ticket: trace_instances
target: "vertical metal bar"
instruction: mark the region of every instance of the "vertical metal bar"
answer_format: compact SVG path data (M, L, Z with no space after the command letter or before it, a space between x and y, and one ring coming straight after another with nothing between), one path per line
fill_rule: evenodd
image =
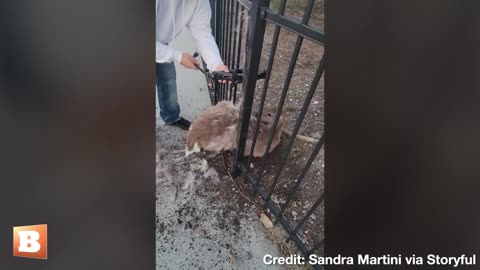
M235 0L235 4L234 11L232 10L234 13L235 19L232 27L233 43L231 61L229 68L234 68L236 63L235 60L236 60L237 44L238 27L239 15L239 2ZM233 89L237 87L234 84L230 89L230 95L229 100L231 100L235 103L235 98L233 95Z
M246 58L247 52L249 48L248 47L248 41L247 41L244 48L244 58L240 60L243 61L243 65L246 65ZM250 24L251 20L247 20L246 33L246 38L247 40L250 35L251 28L249 24ZM248 14L250 14L248 10L245 12Z
M228 26L229 18L229 8L230 0L224 0L224 4L225 6L223 14L225 19L224 22L224 40L225 42L223 48L223 55L222 59L225 61L228 61L228 46L230 42L229 39L229 24ZM223 88L222 95L222 100L226 100L226 93L228 90L225 84L222 84L222 90ZM225 62L225 63L229 64L226 62Z
M223 26L224 26L222 22L224 17L223 8L224 2L222 1L218 1L219 3L219 16L218 20L219 26L219 32L220 42L218 45L220 53L223 59L223 52L222 48L224 43L223 34ZM221 101L221 83L220 85L217 81L216 83L217 89L217 103Z
M232 96L228 94L232 91L231 90L232 84L228 82L226 84L226 95L225 93L226 97L226 100L230 100L230 96Z
M229 11L231 2L230 0L224 0L225 2L225 9L224 13L225 19L225 39L224 52L224 56L223 60L228 61L228 56L229 52L228 53L228 48L230 44L230 27L229 23L230 15ZM228 86L227 84L223 84L223 93L222 100L226 100L227 98ZM228 62L227 61L227 64L228 66Z
M219 11L218 9L219 15L218 19L219 29L219 34L221 42L218 45L220 53L223 60L223 55L222 57L223 52L222 48L224 43L224 36L223 31L224 23L223 25L224 14L223 9L224 5L224 1L220 0L216 0L219 2ZM221 92L222 90L221 85L219 82L215 81L216 86L217 102L216 100L217 103L221 101Z
M231 65L231 58L232 54L231 51L233 39L233 18L234 14L233 12L234 4L233 0L228 0L228 19L227 23L228 27L228 40L227 49L226 64L229 68ZM226 100L230 100L230 95L229 95L231 87L231 85L227 83L225 97Z
M212 11L212 14L210 22L210 28L212 32L212 35L216 36L215 35L215 20L216 16L215 7L215 0L209 0L210 7Z
M241 9L241 13L239 14L240 18L240 26L238 34L239 38L239 43L237 55L237 62L236 60L237 65L236 68L238 69L240 66L240 62L242 43L243 31L243 27L245 18L244 17L245 12L245 8L242 4Z
M230 68L234 68L236 63L236 59L237 45L237 38L239 29L238 21L239 23L239 2L237 1L235 1L235 8L234 15L235 17L234 24L232 32L233 36L233 41L232 56L232 60Z
M222 48L224 43L223 36L223 23L222 23L224 15L223 12L223 8L224 2L222 1L217 1L218 5L218 16L217 20L218 28L218 36L219 42L217 43L220 53L223 59L223 53ZM222 100L221 99L221 85L216 81L214 82L215 86L215 103L217 103Z
M222 44L221 37L221 33L220 29L221 25L220 26L221 18L221 1L216 0L212 0L214 1L214 6L215 22L215 38L217 45L220 49L221 42ZM218 101L218 96L219 86L217 82L213 82L213 94L214 106Z
M232 50L235 43L234 36L235 38L234 27L234 20L233 20L235 15L234 10L234 2L239 3L235 0L230 0L230 5L229 14L230 18L229 23L229 34L228 55L228 62L227 66L230 68L232 67L232 63L234 60L233 58L234 54L233 50ZM232 89L233 85L229 85L228 87L227 96L227 100L231 100L232 96Z
M215 1L215 31L216 35L215 37L218 45L220 43L219 34L219 30L220 12L220 5L219 1Z
M228 12L227 10L228 18L227 26L228 32L227 31L228 39L227 50L226 61L226 65L229 66L231 65L231 52L232 40L233 16L233 5L232 0L228 0Z
M294 194L295 194L308 171L311 165L315 159L323 145L324 145L325 139L325 134L324 132L319 140L319 141L315 147L306 164L302 170L298 178L297 178L294 186L290 191L284 204L281 208L279 215L279 217L282 217L285 211L292 199ZM275 220L275 224L279 221L277 220L279 219Z
M223 14L222 10L223 6L223 1L219 1L217 0L217 13L218 11L217 20L217 30L218 40L217 44L220 52L220 54L222 54L222 50L221 50L223 42L222 24Z
M227 43L225 45L225 56L224 60L226 65L229 66L230 64L230 49L232 42L231 37L232 39L232 31L231 27L232 12L231 14L232 6L232 1L230 0L226 0L226 10L225 14L226 22L226 27L227 31L226 36ZM228 92L230 87L227 83L225 86L225 91L223 94L223 100L228 100Z
M237 51L236 68L239 69L240 65L240 61L242 45L243 31L243 26L245 22L244 14L246 13L245 8L243 5L239 5L241 6L240 12L238 16L240 16L239 28L238 33L238 46ZM237 91L237 85L235 85L234 92L233 102L234 104L236 103Z
M226 59L228 40L228 24L227 26L228 18L227 10L228 8L228 1L224 0L223 0L224 4L224 8L223 13L224 19L223 23L224 27L224 40L223 49L222 47L223 54L222 59ZM221 85L222 89L221 100L224 101L225 99L225 95L226 89L225 84L222 83Z
M302 24L308 24L308 22L312 13L315 2L314 0L309 0L306 7L305 8L305 12L303 17Z
M299 35L296 42L295 46L289 66L287 73L286 79L283 87L280 99L277 109L269 138L264 156L262 158L258 179L259 179L258 184L260 184L260 181L263 176L263 173L265 169L267 159L268 159L270 150L274 135L274 132L278 124L279 119L282 112L283 107L284 103L289 87L296 63L303 41L303 37ZM310 0L309 1L305 10L304 16L301 23L307 23L309 19L311 14L314 1Z
M260 0L252 2L249 24L249 28L247 42L247 52L245 64L244 76L246 76L243 85L243 101L241 105L240 110L242 117L237 132L238 136L237 143L237 149L233 167L232 170L232 175L236 176L240 175L240 169L239 164L245 162L244 152L247 138L250 119L252 108L257 77L266 25L266 21L260 17L262 7L269 7L269 0Z
M257 122L254 133L250 152L247 163L248 164L247 169L250 170L251 158L252 160L254 150L256 143L260 125L260 120L262 115L268 87L269 85L271 73L277 48L280 31L281 28L277 25L275 27L271 50L268 61L266 71L262 92L260 103L260 106L257 113L258 117ZM282 0L281 4L280 2L279 14L283 15L285 11L286 5L286 0Z
M226 12L225 10L226 18L225 22L226 26L226 29L225 27L226 33L225 32L226 37L225 52L225 57L224 59L227 66L229 66L229 57L230 53L229 52L229 48L231 45L231 29L230 20L232 15L230 12L231 4L231 0L225 0L226 4ZM224 87L223 100L228 100L228 91L229 87L227 82L227 84L224 84Z
M271 199L270 198L278 182L279 177L284 167L289 155L301 125L305 116L317 87L322 75L324 68L324 58L322 57L313 80L310 86L310 88L304 101L302 108L298 117L296 120L295 126L289 139L286 150L282 154L282 158L274 177L267 199Z
M308 219L311 215L321 203L324 199L325 193L323 192L322 194L312 207L309 209L305 215L292 232L292 234L296 234L299 229Z
M218 93L219 87L217 82L212 83L214 84L214 105L218 103Z
M236 97L237 89L237 85L235 85L234 88L233 100L233 104L237 103L236 102Z

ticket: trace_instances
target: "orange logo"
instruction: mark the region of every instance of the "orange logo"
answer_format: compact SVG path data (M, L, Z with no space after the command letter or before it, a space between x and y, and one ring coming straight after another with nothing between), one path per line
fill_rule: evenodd
M47 259L47 224L41 224L39 225L19 226L13 228L13 255L19 257L24 257L40 259Z

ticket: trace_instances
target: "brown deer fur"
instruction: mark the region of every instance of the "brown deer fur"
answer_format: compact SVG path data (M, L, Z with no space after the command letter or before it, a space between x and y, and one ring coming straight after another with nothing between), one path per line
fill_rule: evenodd
M239 109L232 104L234 103L227 101L222 101L200 113L196 120L191 125L187 134L187 138L186 155L196 152L198 152L202 149L209 151L213 151L218 152L224 150L231 150L235 148L236 143L235 139L237 122L239 117Z
M196 152L198 152L202 149L209 151L219 152L225 150L232 150L236 148L237 138L237 126L240 113L239 107L228 101L222 101L202 112L192 124L187 134L187 138L186 155ZM261 118L258 134L253 153L253 157L260 157L264 155L270 134L272 129L276 111L276 108L265 108ZM285 123L285 118L282 112L277 125L269 152L273 151L280 142L281 138L281 132ZM253 137L257 123L257 117L253 116L250 119L249 128L244 155L249 156ZM299 109L296 107L289 107L285 110L289 112Z

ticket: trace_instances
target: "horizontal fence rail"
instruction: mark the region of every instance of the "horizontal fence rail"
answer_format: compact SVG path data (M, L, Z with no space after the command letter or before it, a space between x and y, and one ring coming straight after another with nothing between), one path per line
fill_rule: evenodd
M240 99L240 117L237 128L237 148L233 156L232 175L244 177L247 184L253 191L253 195L261 199L269 210L275 224L280 224L288 235L287 241L293 241L302 254L307 257L323 248L324 238L307 243L301 233L308 222L324 202L324 194L322 190L315 191L316 197L303 215L294 223L286 213L305 182L308 174L317 158L325 142L324 133L319 131L321 135L311 146L313 151L302 156L306 161L293 179L287 179L291 184L284 196L284 202L275 202L272 197L277 195L278 187L294 145L298 142L297 136L309 112L311 102L318 89L324 73L325 65L324 57L312 64L312 74L301 106L297 111L290 137L282 142L283 146L275 155L277 159L271 173L267 172L267 165L271 166L271 151L276 129L282 118L282 111L288 102L287 97L291 89L292 80L305 40L312 41L313 45L322 47L325 43L325 35L319 30L309 25L316 0L304 0L305 4L302 16L299 20L287 15L288 7L286 0L277 1L278 7L274 12L270 7L270 0L210 0L212 11L212 31L225 63L240 80L230 84L223 84L216 81L211 83L210 92L213 105L226 99L237 103ZM286 72L282 76L282 85L278 87L279 92L275 111L264 154L260 159L253 157L261 127L261 119L265 111L267 95L271 90L271 80L274 73L278 47L284 45L279 43L282 30L296 36ZM272 41L268 46L268 58L264 59L266 63L261 65L262 53L265 53L264 42L267 23L273 25ZM311 265L315 269L324 269L319 265ZM252 117L256 118L253 127L251 123ZM256 104L255 116L251 115ZM247 140L251 141L247 150ZM264 80L257 86L259 79ZM265 178L269 175L268 184ZM266 68L261 71L260 66Z
M305 24L296 22L283 16L279 15L268 9L264 9L262 14L264 19L278 25L290 30L300 35L305 38L307 38L313 41L324 45L325 37L323 33L316 29L312 27Z

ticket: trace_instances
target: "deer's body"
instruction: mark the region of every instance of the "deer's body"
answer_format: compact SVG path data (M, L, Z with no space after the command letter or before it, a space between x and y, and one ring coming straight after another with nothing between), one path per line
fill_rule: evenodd
M217 152L236 149L237 144L237 127L240 114L239 107L228 101L222 101L202 112L192 124L187 134L187 139L186 154L187 156L193 153L198 152L202 149L209 151ZM276 110L271 108L266 108L263 113L261 119L253 156L260 157L265 154L268 141L273 125ZM250 119L249 128L244 155L249 156L258 119L253 115ZM285 118L282 112L276 127L269 152L273 151L281 141L281 132L285 123ZM292 111L294 108L287 108L287 111Z
M190 155L191 153L198 152L202 149L209 151L219 152L225 150L231 150L235 148L236 128L239 115L239 110L234 106L232 102L222 101L202 112L192 124L187 134L187 138L186 155Z

